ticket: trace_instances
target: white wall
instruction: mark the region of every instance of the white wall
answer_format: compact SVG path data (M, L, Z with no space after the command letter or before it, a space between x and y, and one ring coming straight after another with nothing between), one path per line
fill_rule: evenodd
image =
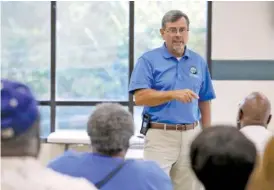
M217 124L221 123L236 124L236 118L239 104L243 98L253 91L259 91L263 93L270 99L272 106L272 112L273 118L269 126L274 133L274 81L213 81L216 92L217 99L212 102L212 117L213 123Z
M222 2L213 2L212 38L212 60L273 60L274 65L274 2ZM213 103L213 123L235 123L237 110L237 106L244 97L253 91L259 91L267 95L271 102L273 108L272 113L274 116L274 81L214 81L214 85L217 95L217 99ZM271 128L274 132L274 118L270 125Z
M274 60L274 3L268 2L213 2L212 45L212 60ZM274 109L274 81L214 81L214 86L216 90L217 99L213 101L213 123L228 123L235 124L236 120L237 106L242 99L252 91L260 91L266 94L270 99ZM60 145L42 144L42 149L40 157L40 160L45 164L51 159L63 152L64 147ZM85 147L74 147L79 150L88 150L88 147L84 146ZM271 128L274 132L274 118L270 125Z
M213 2L212 37L212 59L223 60L221 59L230 60L274 60L274 2L269 1L269 2L260 1L254 2L247 2L241 1L237 2L231 1L223 2L219 1L217 2Z

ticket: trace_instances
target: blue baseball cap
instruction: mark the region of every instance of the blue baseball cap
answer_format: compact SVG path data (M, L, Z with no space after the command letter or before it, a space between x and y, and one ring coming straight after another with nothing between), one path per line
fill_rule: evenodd
M22 134L32 127L39 117L39 113L36 99L34 97L30 89L25 85L19 82L9 80L5 79L1 79L1 140L9 139L13 138Z

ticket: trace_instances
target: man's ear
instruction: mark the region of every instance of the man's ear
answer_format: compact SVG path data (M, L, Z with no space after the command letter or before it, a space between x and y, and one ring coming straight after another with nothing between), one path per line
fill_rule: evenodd
M242 120L243 116L243 112L242 109L239 109L237 117L237 121L238 121Z
M243 111L240 109L239 109L237 117L237 122L236 120L237 124L237 128L240 129L241 129L241 121L243 117Z
M160 33L163 39L164 39L164 29L162 27L160 30Z
M267 124L269 124L272 118L272 115L270 113L268 120L267 119Z

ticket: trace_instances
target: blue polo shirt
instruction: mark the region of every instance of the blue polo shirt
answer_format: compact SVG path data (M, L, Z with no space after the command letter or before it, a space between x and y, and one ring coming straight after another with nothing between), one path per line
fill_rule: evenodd
M135 90L142 89L152 89L160 91L166 91L184 89L190 89L199 95L199 100L195 100L190 103L185 103L175 100L170 101L160 105L151 107L144 106L143 114L144 113L150 114L152 122L157 122L173 124L182 124L193 123L200 120L201 116L197 101L208 101L216 98L207 64L201 56L187 48L186 48L184 56L179 59L170 54L164 44L163 46L145 53L139 58L132 73L129 88L129 93L134 94Z
M125 161L127 162L119 172L100 189L105 190L168 190L172 190L173 189L171 180L169 176L155 163L151 161L135 160L130 160ZM81 177L86 179L94 184L100 181L104 178L113 170L125 160L120 158L116 158L105 156L93 153L80 153L73 151L68 151L61 156L49 163L48 167L56 171L70 176L77 177Z

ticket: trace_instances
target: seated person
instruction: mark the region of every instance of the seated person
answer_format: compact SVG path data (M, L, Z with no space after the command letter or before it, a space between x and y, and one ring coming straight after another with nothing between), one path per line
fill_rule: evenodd
M190 155L191 165L193 170L197 177L203 184L206 190L244 190L251 174L256 163L256 150L255 145L240 132L236 127L230 126L211 126L213 127L206 128L195 138L191 145Z
M245 98L243 102L240 105L237 119L237 123L238 127L242 133L254 143L256 147L258 155L263 155L264 149L267 143L272 136L273 138L273 133L267 129L267 127L271 119L271 107L270 102L266 96L261 93L257 92L253 92Z
M253 173L251 178L250 178L247 190L274 190L274 137L272 137L266 145L266 146L263 157L262 156L261 162L258 163L256 168Z
M16 190L20 189L25 190L33 190L31 189L40 190L74 190L76 189L95 190L95 187L88 181L84 179L70 177L62 175L47 168L42 166L38 161L37 158L40 149L39 120L39 115L37 103L28 87L20 83L3 79L1 82L1 190Z
M98 105L98 106L89 119L87 129L88 134L91 142L92 152L78 153L70 151L52 161L48 166L54 170L64 174L76 177L84 177L94 184L98 189L111 190L117 189L122 190L172 190L172 184L169 177L156 163L149 161L126 159L124 158L129 147L129 140L134 134L134 125L132 115L122 106L118 104L107 103ZM115 174L108 178L109 174L116 170ZM109 179L104 182L103 183L104 179Z

